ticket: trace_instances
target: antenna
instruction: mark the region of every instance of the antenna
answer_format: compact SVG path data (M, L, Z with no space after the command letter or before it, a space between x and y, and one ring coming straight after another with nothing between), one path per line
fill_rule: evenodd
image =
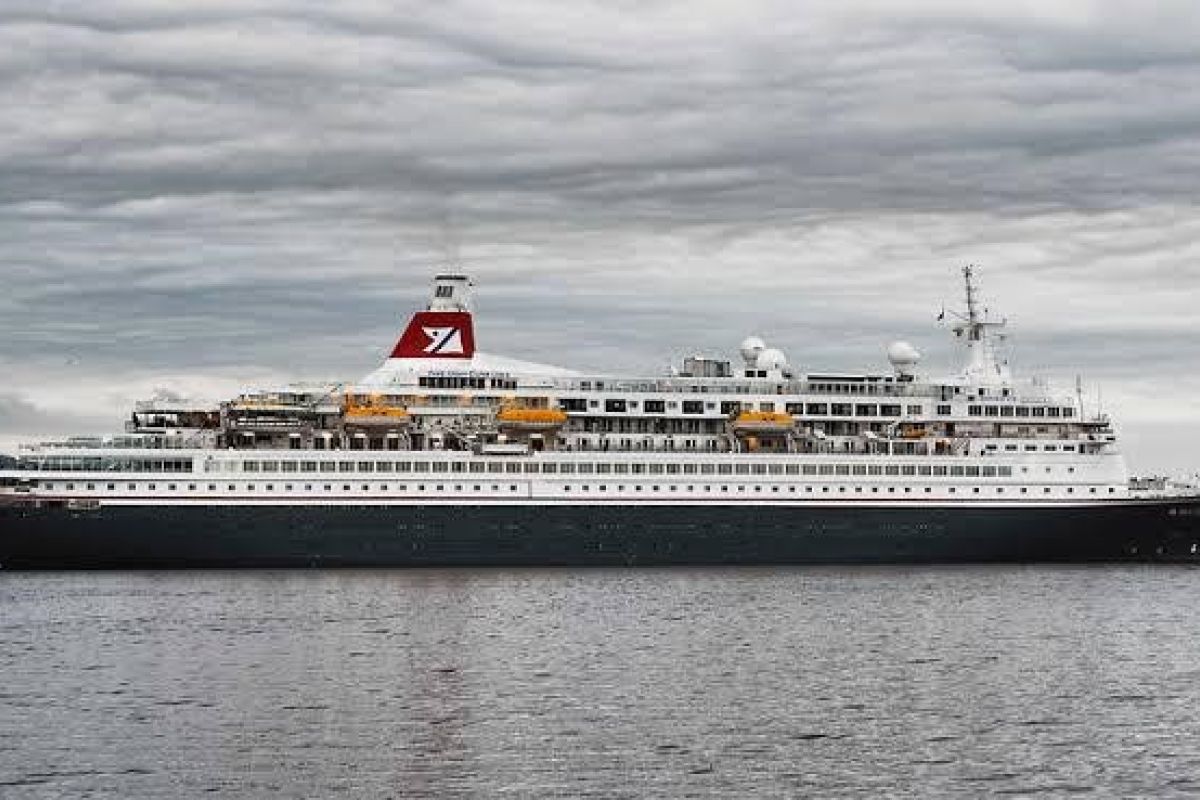
M968 321L973 324L978 323L977 296L977 288L974 281L975 266L969 264L963 268L963 272L965 283L967 308L968 310Z

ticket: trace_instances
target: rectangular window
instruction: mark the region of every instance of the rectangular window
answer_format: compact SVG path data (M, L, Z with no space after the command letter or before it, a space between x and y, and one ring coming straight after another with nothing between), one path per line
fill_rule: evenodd
M823 416L829 414L829 408L828 404L822 403L808 403L805 407L805 414L812 416Z
M525 474L537 474L539 471L539 465L536 463L525 463L524 466L524 470L523 470Z
M943 404L937 406L937 414L941 416L948 416L952 414L952 406Z
M646 400L643 405L645 413L650 414L663 414L666 410L666 405L664 400Z
M338 462L338 471L342 473L351 472L354 470L354 462L346 461Z
M851 404L841 403L835 403L830 405L831 415L835 416L848 417L853 415L853 407Z
M703 401L693 400L689 400L682 403L682 410L684 414L702 414L704 411L704 405Z
M808 476L817 475L817 469L816 465L806 464L802 466L802 473Z
M983 407L979 405L970 405L968 408L968 416L981 416L983 412Z
M336 462L328 461L321 461L320 464L320 472L336 472Z
M627 404L625 400L621 399L611 399L605 401L605 412L618 413L625 412L627 408Z
M1016 417L1021 418L1026 418L1030 416L1030 410L1028 407L1018 406L1015 410Z
M994 417L999 415L999 406L986 406L985 412L986 416Z
M358 471L365 473L374 472L374 463L369 461L358 462Z
M582 463L577 465L577 470L579 474L593 474L594 470L594 465L591 463Z
M976 466L968 466L965 470L966 477L980 477L980 468Z
M924 411L923 406L919 405L907 405L907 414L917 416L923 415Z
M891 417L897 417L901 416L901 405L886 404L888 405L881 405L879 411L880 416ZM920 414L920 408L918 405L916 413Z
M432 472L437 473L447 473L449 470L449 465L445 462L438 461L436 462L432 462Z
M877 406L870 404L859 404L855 406L855 416L862 417L878 416L878 411Z
M749 465L745 464L735 464L735 470L736 474L743 475L747 475L750 473L750 469Z
M545 463L541 465L541 470L543 474L557 474L558 465L554 463Z
M243 472L259 472L260 466L259 462L255 461L245 461L242 466Z

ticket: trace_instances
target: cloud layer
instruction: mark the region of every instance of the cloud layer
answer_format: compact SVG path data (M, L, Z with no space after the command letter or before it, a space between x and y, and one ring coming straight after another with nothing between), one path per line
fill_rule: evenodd
M980 10L949 2L425 3L368 2L49 3L9 0L0 12L0 235L1 239L0 366L10 376L0 434L31 429L31 414L117 415L132 398L162 385L193 392L222 392L243 382L363 375L389 346L404 314L423 300L429 273L451 261L476 275L486 349L592 368L653 372L688 350L730 351L747 332L762 332L811 369L876 367L886 341L903 335L949 367L949 344L929 323L943 302L957 299L956 266L982 263L991 302L1018 323L1014 358L1030 371L1103 383L1108 404L1131 424L1196 426L1200 363L1195 305L1200 293L1200 49L1200 13L1194 3L1015 2Z

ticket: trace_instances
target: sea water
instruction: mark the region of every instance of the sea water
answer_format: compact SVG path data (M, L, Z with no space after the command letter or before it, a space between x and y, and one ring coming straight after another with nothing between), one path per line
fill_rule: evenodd
M0 573L0 797L331 797L764 797L1189 796L1200 792L1200 571L1183 566L315 571L308 572Z

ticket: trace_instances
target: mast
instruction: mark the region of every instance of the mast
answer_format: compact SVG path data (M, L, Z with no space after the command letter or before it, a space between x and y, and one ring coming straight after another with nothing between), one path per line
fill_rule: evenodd
M979 317L977 303L977 288L974 282L974 265L968 265L963 268L968 316L968 321L971 327L971 340L979 340L978 332Z
M967 382L984 386L997 386L1011 384L1011 376L1008 364L999 357L994 338L1002 338L1001 331L1006 327L1006 320L993 320L989 318L987 307L981 308L979 288L976 279L976 265L968 265L963 268L966 302L966 314L954 313L959 320L952 329L965 345L967 358L962 377Z

